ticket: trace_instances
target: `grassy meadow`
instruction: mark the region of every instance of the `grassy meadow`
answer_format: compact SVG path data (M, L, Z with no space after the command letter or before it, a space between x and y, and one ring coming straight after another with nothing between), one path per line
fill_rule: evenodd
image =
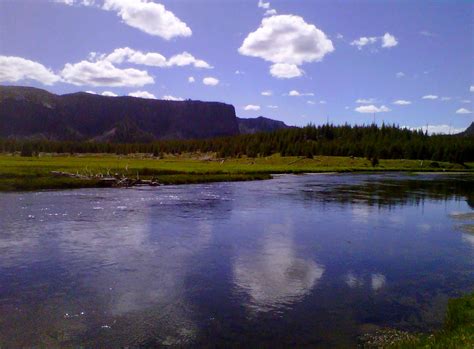
M474 172L474 163L469 163L464 166L445 162L434 162L426 160L379 160L379 164L375 166L366 158L317 156L313 158L299 157L282 157L278 155L254 158L232 158L220 159L211 154L185 154L178 156L166 156L160 159L144 154L137 154L130 156L123 156L104 154L76 155L62 155L42 154L38 157L22 157L18 155L4 154L0 156L0 191L78 188L100 186L98 179L83 179L52 176L52 170L83 175L92 177L100 174L104 176L124 176L128 178L155 179L162 184L182 184L225 181L235 181L269 179L271 174L288 173L344 172L367 171L463 171Z

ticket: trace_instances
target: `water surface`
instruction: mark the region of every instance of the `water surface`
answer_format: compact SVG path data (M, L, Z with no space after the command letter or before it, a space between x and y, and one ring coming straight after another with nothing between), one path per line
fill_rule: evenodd
M92 189L0 194L0 348L37 345L104 347L131 346L296 346L347 347L356 345L358 335L374 328L387 326L416 331L433 330L441 325L448 298L472 290L474 277L474 235L467 233L474 222L474 177L467 175L348 174L344 175L284 175L268 181L175 186L140 189Z

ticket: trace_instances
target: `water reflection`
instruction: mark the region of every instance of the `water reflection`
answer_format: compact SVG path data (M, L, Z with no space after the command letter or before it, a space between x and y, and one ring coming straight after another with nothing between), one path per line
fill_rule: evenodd
M443 309L448 298L472 287L474 240L467 230L474 222L472 212L473 176L392 175L331 175L281 176L266 182L227 183L129 190L85 190L0 194L0 347L63 346L108 347L135 346L226 346L230 344L245 346L354 346L359 329L367 324L421 330L433 328L443 321Z
M236 259L233 267L235 282L238 288L247 292L250 298L247 304L253 311L264 312L289 306L309 293L316 283L323 275L325 268L312 260L300 258L296 255L292 234L294 223L289 222L285 224L271 224L266 228L258 245L253 248L242 251Z

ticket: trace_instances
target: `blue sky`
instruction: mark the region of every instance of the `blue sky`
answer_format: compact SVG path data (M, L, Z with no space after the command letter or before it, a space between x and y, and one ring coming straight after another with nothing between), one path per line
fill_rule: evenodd
M0 0L0 83L4 85L28 85L46 89L59 94L81 91L159 98L187 98L232 103L239 117L267 116L293 125L320 124L327 122L358 124L384 121L410 127L429 126L432 132L453 132L465 128L473 121L474 81L474 3L467 1L332 1L185 0Z

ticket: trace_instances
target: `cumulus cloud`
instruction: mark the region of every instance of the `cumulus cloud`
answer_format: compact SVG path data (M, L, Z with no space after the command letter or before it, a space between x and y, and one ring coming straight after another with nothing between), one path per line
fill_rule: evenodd
M11 56L0 56L0 82L16 82L24 80L32 80L37 81L45 85L52 85L60 80L60 77L40 63L19 57Z
M204 77L202 81L204 85L213 86L215 86L219 84L219 80L217 78L211 77Z
M117 97L118 95L113 92L109 91L105 91L101 93L102 96Z
M457 110L456 109L456 114L470 114L473 112L465 108L461 108Z
M273 16L277 14L277 11L274 9L268 9L264 14L264 16Z
M316 104L316 102L309 100L308 99L307 104L314 105Z
M189 76L191 77L188 77L188 82L190 83L194 83L195 82L195 78L193 76Z
M438 125L428 125L428 130L427 127L425 126L420 126L414 127L402 126L402 128L407 128L411 130L416 130L425 132L427 129L429 134L455 134L464 131L464 128L456 128L446 124L442 124Z
M359 104L372 104L376 102L376 99L372 98L364 99L360 99L360 98L356 100L356 103Z
M259 0L258 2L258 6L259 8L268 9L270 8L270 3L268 2L264 2L263 0Z
M374 105L362 105L364 106L360 106L354 109L356 112L363 113L374 113L389 112L390 110L389 108L383 105L379 107L378 107Z
M105 55L101 55L98 59L107 61L118 64L123 63L124 61L135 64L151 66L164 68L167 67L192 65L197 68L202 68L209 69L213 68L212 66L203 60L195 58L192 54L185 52L173 56L168 59L159 53L155 52L150 52L144 53L127 47L115 49L112 53ZM89 57L94 58L97 56L92 52Z
M438 99L438 96L436 95L426 95L421 98L423 99L434 100Z
M261 94L263 96L272 96L273 92L269 90L265 91L262 91Z
M165 6L161 4L146 0L105 0L102 9L116 12L125 24L140 30L148 34L161 37L167 40L177 37L188 37L192 35L192 32L185 22L176 17L171 11L166 10Z
M184 98L172 96L173 95L165 95L161 98L164 100L177 101L184 101Z
M294 64L278 63L271 65L270 70L270 74L274 77L282 79L287 78L294 78L303 75L304 71Z
M301 76L303 73L299 66L305 63L321 61L325 55L334 51L332 41L327 37L325 33L312 24L306 23L302 17L293 15L278 15L264 18L263 17L260 27L255 31L248 34L238 51L243 55L260 58L272 63L270 70L271 76L282 78L291 78Z
M393 104L398 105L409 105L413 103L411 101L403 100L397 100L393 102Z
M79 86L83 85L92 86L105 86L118 87L123 86L138 87L154 83L153 77L148 74L148 72L135 69L120 69L114 66L111 62L105 61L89 62L91 61L82 61L74 64L67 63L61 72L61 76L65 82Z
M242 108L246 111L257 111L261 109L259 105L254 105L250 104L245 106Z
M397 78L401 78L405 76L405 73L401 72L397 72L396 75Z
M92 94L96 95L97 93L93 91L89 90L86 90L88 91L84 91L89 94Z
M474 85L471 85L469 90L471 91L469 92L474 92Z
M360 50L365 46L371 44L375 43L377 41L377 37L360 37L359 39L352 41L350 45L355 46Z
M390 48L398 45L398 42L395 36L387 32L382 36L365 37L361 37L351 42L350 45L355 46L360 50L362 50L365 46L372 45L380 41L382 49L383 48Z
M289 90L288 96L296 97L303 96L314 96L314 93L300 93L299 91L295 90L291 90L290 92Z
M388 48L393 47L398 45L398 42L396 38L392 35L386 32L382 38L382 48Z
M145 91L136 91L128 94L128 96L141 98L152 99L156 99L156 96L149 92Z

